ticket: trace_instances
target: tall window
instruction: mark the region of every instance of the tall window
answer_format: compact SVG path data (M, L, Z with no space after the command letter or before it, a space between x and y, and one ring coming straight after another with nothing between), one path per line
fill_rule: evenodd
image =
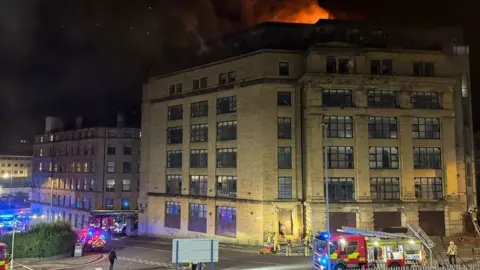
M132 171L132 167L131 162L124 161L122 165L123 165L122 168L123 166L123 171L121 172L126 173L131 173Z
M327 56L326 59L326 72L332 74L345 74L349 73L349 68L350 70L349 63L349 59L347 58L338 58L334 56Z
M368 107L379 108L395 108L399 107L397 96L395 91L375 90L372 90L368 91L368 97L367 99L368 103Z
M111 192L115 191L115 179L108 179L106 183L106 190L107 192Z
M89 190L92 191L94 191L95 185L95 181L96 180L92 179L90 181L90 186Z
M217 149L217 168L236 168L237 150L236 148L224 148L220 149Z
M292 167L292 157L291 148L289 147L279 147L278 150L278 168L281 169L291 169Z
M122 198L124 199L121 199L121 210L130 210L130 200L126 198Z
M237 111L237 100L236 96L230 96L228 97L218 98L217 101L217 114L220 114L233 113Z
M231 121L217 122L217 140L220 141L236 140L237 134L237 122L238 121L235 120Z
M236 78L236 76L235 71L230 71L232 72L224 73L219 74L219 85L223 85L234 82Z
M291 93L292 92L277 92L277 105L280 106L292 106Z
M108 145L107 148L107 155L115 155L116 153L116 146L114 145Z
M412 92L411 95L411 100L412 108L419 109L439 109L440 107L440 103L439 94L436 92Z
M278 137L280 139L290 139L292 138L291 129L292 129L291 124L291 118L283 117L279 117L277 121L277 125Z
M126 155L132 155L132 145L124 145L123 148L123 154Z
M289 76L289 62L281 61L283 62L279 62L279 76Z
M182 188L182 175L167 175L166 188L166 193L169 194L175 194L173 195L181 194Z
M328 192L329 200L334 201L338 201L353 200L354 198L354 179L352 178L329 178L327 179L328 183Z
M279 177L278 180L279 180L278 185L278 199L292 199L292 177Z
M400 187L399 178L389 177L379 177L377 178L371 178L370 182L371 200L400 200Z
M438 118L413 118L412 125L412 135L414 139L440 139L440 123Z
M105 201L105 209L108 210L113 210L114 208L114 200L111 198L106 198ZM70 218L70 213L69 216Z
M327 148L328 164L328 168L335 169L353 169L354 167L354 160L353 147L346 147L328 146Z
M216 213L216 219L215 234L217 235L235 238L236 236L236 208L231 207L227 207L217 206Z
M208 124L197 124L191 126L191 131L190 136L191 142L204 142L208 141Z
M371 60L370 64L371 70L371 74L374 75L392 75L393 70L392 67L392 60L388 59L384 59L382 60Z
M190 153L190 167L193 168L207 168L208 166L208 150L201 149L197 149L195 150L191 150Z
M182 142L183 132L183 128L181 127L172 127L167 129L167 140L168 144L181 144Z
M207 77L201 77L203 78L193 80L192 85L192 87L193 91L206 88L207 86Z
M414 148L413 150L414 168L417 169L440 169L442 168L441 149L439 148Z
M165 227L180 229L181 223L181 204L177 202L168 201L166 202L165 219Z
M329 90L327 89L322 91L322 95L323 103L324 106L333 107L349 107L353 106L352 95L352 91L350 90Z
M377 169L398 169L399 167L398 148L394 147L369 147L369 160L370 168Z
M191 175L190 178L190 194L193 195L206 196L208 192L208 176L202 175Z
M235 176L217 176L217 189L216 187L217 194L215 194L219 197L226 197L235 198L237 195L237 177Z
M416 76L421 76L430 77L434 76L434 63L432 62L414 62L413 65L413 75Z
M123 179L122 182L122 191L130 191L131 189L131 180L129 179Z
M178 83L174 84L171 84L169 87L169 94L171 95L178 94L182 92L182 87L183 89L182 83Z
M189 208L189 212L188 229L190 231L205 233L207 232L207 205L205 204L190 204Z
M108 161L107 164L107 172L110 173L114 173L115 171L115 161ZM72 187L71 189L73 189Z
M208 101L200 101L202 102L191 103L191 116L192 118L199 117L203 117L208 116Z
M392 117L369 117L368 120L368 124L369 138L397 138L397 122L396 118Z
M326 116L323 118L323 122L327 124L326 129L327 127L327 137L330 138L352 138L353 136L353 124L352 117L336 116Z
M182 166L182 151L167 151L167 167L170 168L181 168Z
M168 120L179 120L183 118L183 105L179 104L181 105L169 106L168 109Z
M425 199L438 200L443 199L443 185L441 177L420 177L414 178L415 188L415 198Z

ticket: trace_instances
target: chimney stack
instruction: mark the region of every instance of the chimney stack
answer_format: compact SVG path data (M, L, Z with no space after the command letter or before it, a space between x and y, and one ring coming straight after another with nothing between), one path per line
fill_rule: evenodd
M83 123L83 118L81 116L77 116L76 118L76 122L75 127L77 129L82 129Z
M45 120L45 134L47 134L55 132L62 130L63 126L63 124L60 119L60 118L52 116L47 116Z
M123 128L125 124L125 117L123 113L119 112L117 114L117 128Z

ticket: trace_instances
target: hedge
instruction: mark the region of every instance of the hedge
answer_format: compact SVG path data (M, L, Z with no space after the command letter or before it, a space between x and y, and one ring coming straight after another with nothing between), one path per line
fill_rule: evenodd
M71 253L73 251L73 247L77 237L75 232L71 228L70 223L63 221L58 221L54 223L43 223L35 225L28 232L15 233L15 241L14 258L35 258L50 257L67 253ZM11 253L12 234L8 234L0 237L0 242L7 244L8 253Z

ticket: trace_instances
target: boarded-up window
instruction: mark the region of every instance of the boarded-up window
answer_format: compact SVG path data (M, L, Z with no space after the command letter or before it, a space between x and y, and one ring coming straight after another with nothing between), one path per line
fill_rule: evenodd
M180 203L168 201L166 204L165 225L165 227L180 229L181 223L181 207Z
M229 237L236 237L236 208L228 207L222 207L218 206L217 208L216 215L216 226L215 231L216 229L216 235L219 235Z
M427 235L432 236L444 236L445 234L445 216L443 211L419 211L419 223L420 227L424 230Z
M292 210L282 209L280 209L279 214L279 231L281 235L292 235L293 227L292 229L293 224L292 219Z
M332 212L329 214L330 220L329 218L330 226L330 231L332 232L336 232L337 230L342 228L342 226L351 227L355 228L356 226L356 213L350 212Z
M374 229L380 231L385 228L396 227L401 227L401 212L374 212Z

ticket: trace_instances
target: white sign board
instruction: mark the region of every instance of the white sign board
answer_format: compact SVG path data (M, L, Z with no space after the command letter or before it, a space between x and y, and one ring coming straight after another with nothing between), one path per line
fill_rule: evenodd
M188 262L197 263L202 262L207 263L212 262L218 262L218 257L219 249L218 240L212 239L174 239L172 245L172 263L190 263Z

